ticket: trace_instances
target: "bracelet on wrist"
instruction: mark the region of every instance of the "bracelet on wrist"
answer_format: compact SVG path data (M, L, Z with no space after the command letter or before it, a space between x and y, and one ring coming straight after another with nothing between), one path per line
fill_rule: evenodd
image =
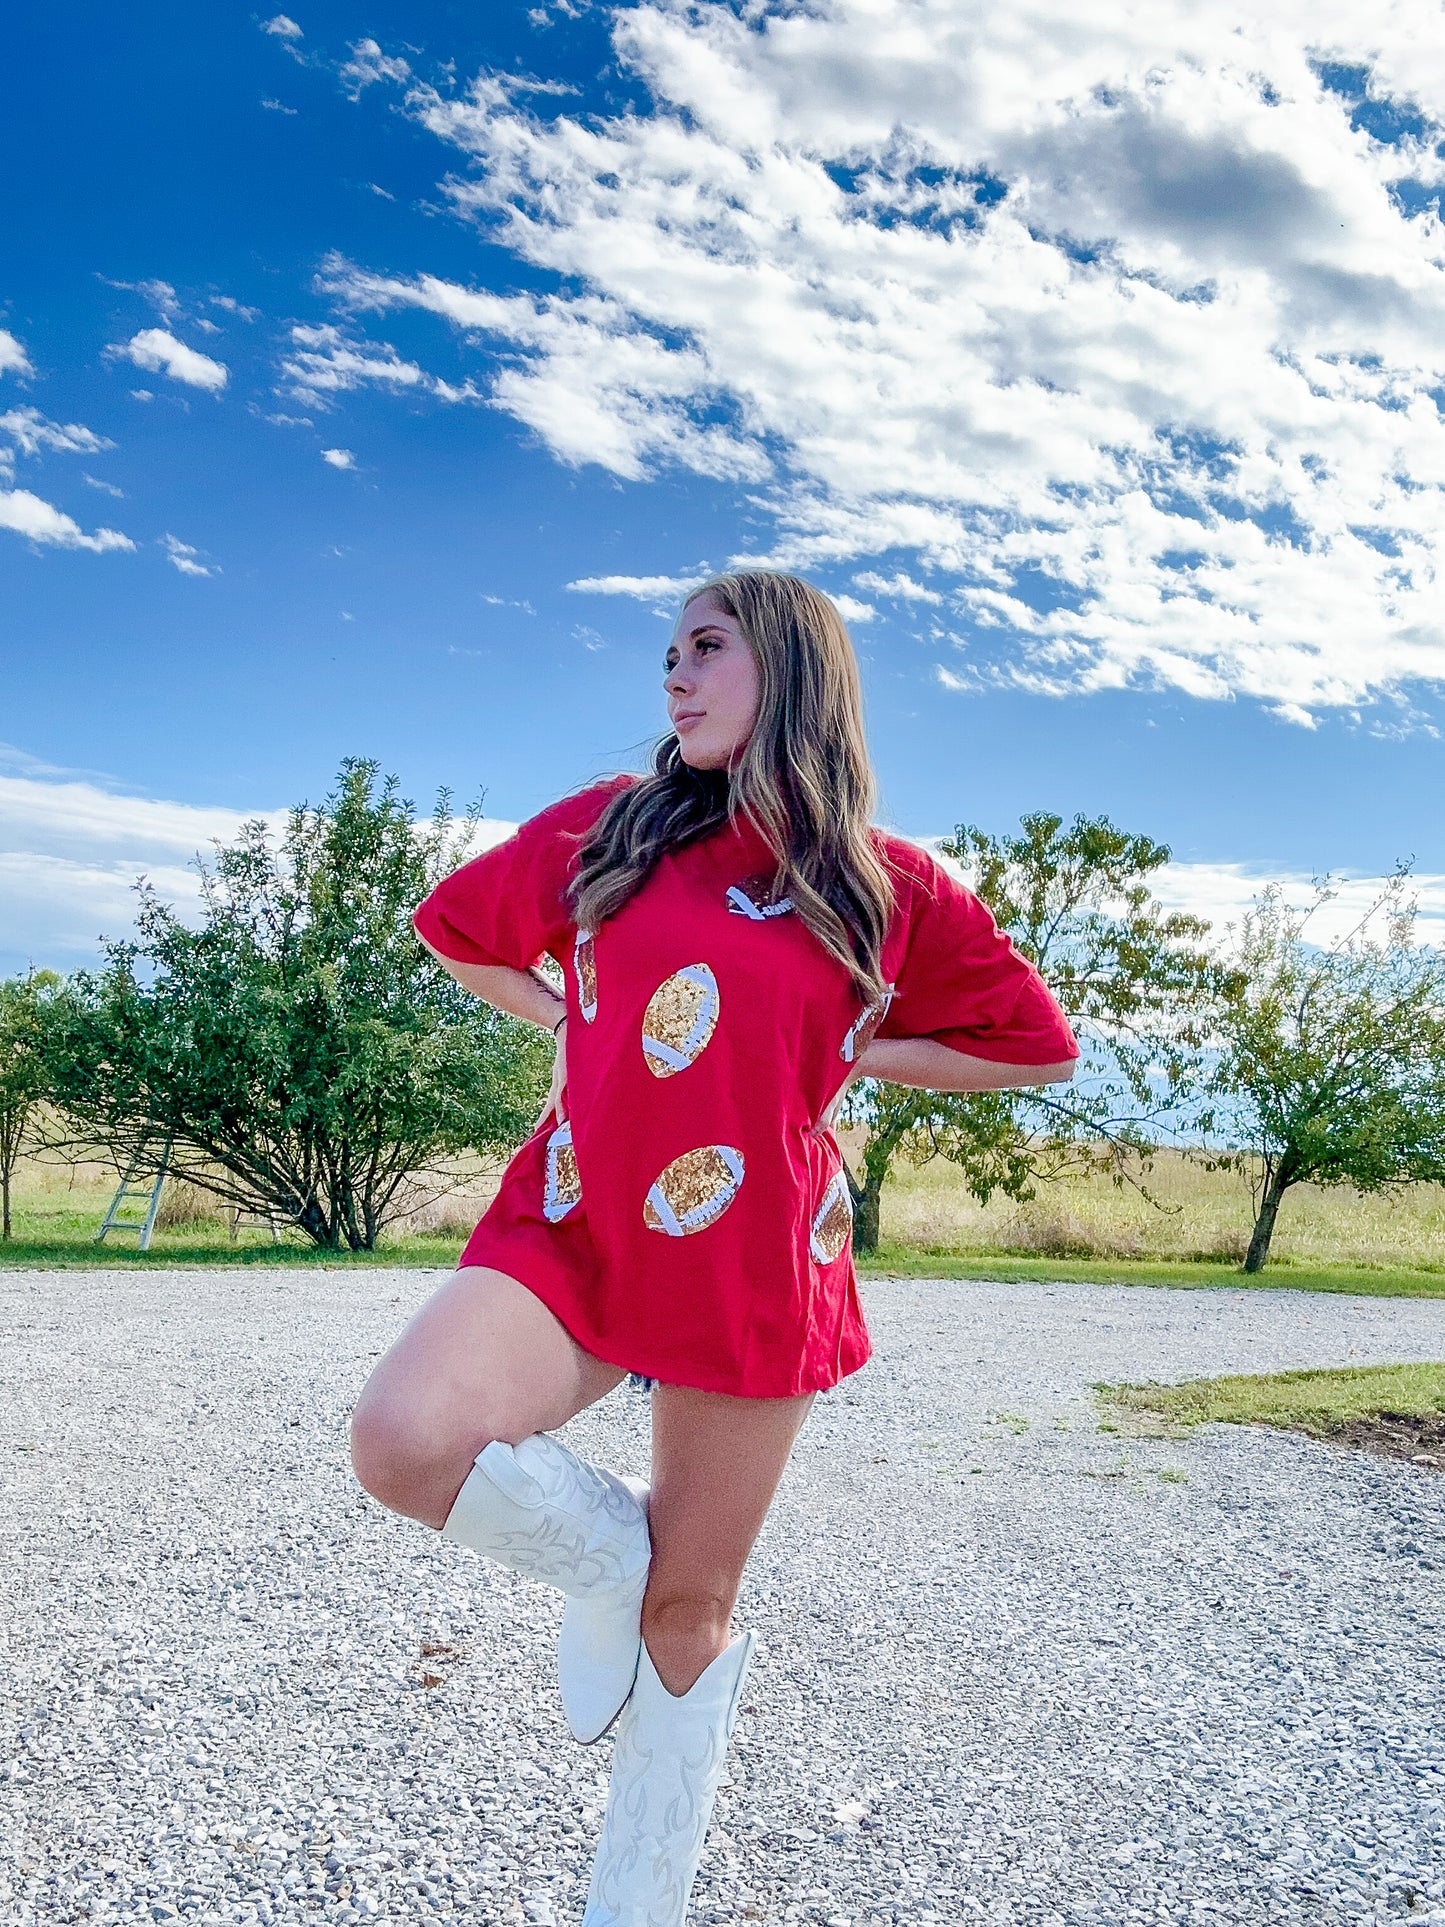
M562 1025L567 1021L568 1014L565 1010L551 1027L552 1034L556 1037Z

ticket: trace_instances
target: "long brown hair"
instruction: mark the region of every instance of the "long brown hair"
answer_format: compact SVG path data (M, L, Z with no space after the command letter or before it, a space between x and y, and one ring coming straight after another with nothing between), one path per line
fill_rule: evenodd
M749 570L720 574L688 593L687 603L707 592L736 620L759 665L760 701L756 724L733 770L693 770L682 759L678 737L668 732L654 750L652 774L617 795L584 842L571 893L577 923L594 930L635 894L662 853L680 848L741 817L752 823L776 857L775 891L790 897L796 914L828 953L848 968L866 1002L876 999L884 988L879 959L893 903L893 888L869 830L877 790L863 735L861 693L855 655L843 619L830 599L799 577L773 571Z

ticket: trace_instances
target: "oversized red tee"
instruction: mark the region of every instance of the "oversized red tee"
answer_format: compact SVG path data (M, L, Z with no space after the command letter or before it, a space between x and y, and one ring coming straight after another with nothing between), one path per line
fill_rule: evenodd
M442 882L415 913L416 930L445 958L525 969L548 954L562 967L567 997L565 1122L550 1114L515 1154L459 1262L497 1267L530 1288L592 1355L662 1382L741 1396L787 1396L828 1387L863 1364L871 1352L852 1265L850 1200L837 1139L818 1123L870 1037L929 1037L974 1056L1029 1066L1063 1062L1077 1052L1068 1024L1036 971L998 929L986 907L915 844L875 831L897 897L881 959L891 998L867 1010L844 967L828 955L787 903L767 900L774 859L751 825L727 826L659 861L637 893L594 934L577 928L564 895L582 839L628 776L561 800Z

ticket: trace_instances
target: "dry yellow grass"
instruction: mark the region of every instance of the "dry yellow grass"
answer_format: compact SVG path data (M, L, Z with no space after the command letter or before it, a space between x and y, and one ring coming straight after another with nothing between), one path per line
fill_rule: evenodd
M1157 1204L1152 1204L1130 1187L1117 1189L1105 1179L1071 1179L1040 1187L1036 1200L1022 1206L1000 1196L981 1208L966 1191L957 1168L938 1158L920 1168L898 1163L882 1197L882 1234L890 1244L961 1253L1149 1259L1242 1259L1253 1219L1248 1181L1239 1174L1207 1171L1175 1152L1160 1155L1145 1181ZM1445 1187L1420 1185L1372 1197L1344 1188L1297 1187L1285 1195L1271 1258L1305 1264L1426 1267L1445 1266Z
M119 1179L113 1166L85 1159L70 1163L47 1158L32 1158L22 1161L13 1191L17 1216L100 1221L115 1192ZM434 1197L434 1187L412 1187L410 1207L395 1224L395 1232L465 1239L495 1194L501 1165L473 1160L455 1167L456 1191L444 1197ZM167 1180L156 1219L160 1231L230 1232L234 1209L188 1182ZM125 1219L137 1220L144 1216L146 1195L138 1192L126 1200Z

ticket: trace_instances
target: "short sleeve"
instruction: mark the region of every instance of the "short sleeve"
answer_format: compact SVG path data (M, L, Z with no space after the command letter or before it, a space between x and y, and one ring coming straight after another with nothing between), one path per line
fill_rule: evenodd
M621 778L561 800L520 826L514 834L446 877L413 913L416 932L439 954L456 962L526 969L547 953L561 954L574 928L566 896L580 844L617 792L633 779Z
M1078 1047L1067 1020L1039 973L998 926L985 904L921 851L910 852L912 877L906 946L889 1011L877 1034L884 1037L928 1037L963 1053L997 1062L1032 1065L1064 1063L1078 1055Z

